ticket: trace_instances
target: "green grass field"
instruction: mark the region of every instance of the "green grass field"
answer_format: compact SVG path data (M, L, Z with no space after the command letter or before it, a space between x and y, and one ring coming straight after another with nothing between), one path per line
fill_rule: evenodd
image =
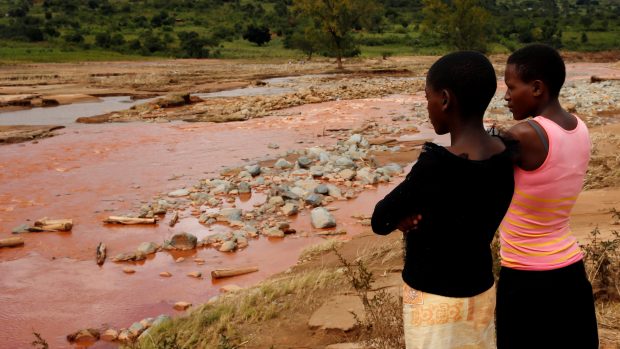
M110 50L92 49L87 50L79 48L64 49L43 44L32 44L20 42L4 42L0 47L0 64L23 63L69 62L90 61L143 60L160 59L161 57L144 56L128 54L124 54Z

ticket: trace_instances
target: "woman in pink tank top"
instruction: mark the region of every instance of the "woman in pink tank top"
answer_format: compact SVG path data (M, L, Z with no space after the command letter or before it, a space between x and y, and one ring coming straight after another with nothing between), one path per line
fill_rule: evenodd
M496 321L498 349L515 348L577 348L581 349L598 348L597 326L591 285L586 276L581 250L570 230L569 215L582 187L590 156L590 142L587 127L580 119L564 110L559 103L558 97L565 78L564 62L556 50L546 45L530 45L516 51L509 57L505 74L507 89L505 98L515 120L522 120L537 115L533 119L517 124L508 133L520 143L515 169L515 191L509 208L500 226L502 267L497 288Z

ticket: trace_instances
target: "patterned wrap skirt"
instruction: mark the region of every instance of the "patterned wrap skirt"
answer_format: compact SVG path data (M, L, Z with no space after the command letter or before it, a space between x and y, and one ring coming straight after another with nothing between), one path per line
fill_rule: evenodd
M415 290L404 283L403 290L403 315L406 349L496 349L496 344L494 318L496 293L495 286L476 296L465 298L458 298L446 297Z

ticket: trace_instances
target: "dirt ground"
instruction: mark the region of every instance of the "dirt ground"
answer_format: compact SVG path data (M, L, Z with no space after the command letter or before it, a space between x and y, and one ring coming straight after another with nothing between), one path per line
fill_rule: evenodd
M312 145L328 145L347 138L353 130L374 121L385 125L408 124L399 117L413 116L408 125L427 129L422 89L424 72L437 57L393 57L386 60L354 60L346 64L346 72L335 71L332 62L323 59L308 63L277 61L269 62L190 60L0 66L0 113L14 110L74 103L107 96L131 96L138 99L169 95L168 99L146 103L125 111L111 113L89 120L103 125L76 124L60 130L53 126L0 126L0 199L0 238L8 237L13 226L43 215L77 214L79 219L73 234L26 236L27 247L0 251L0 270L4 275L2 285L10 289L0 311L0 321L8 330L1 337L21 344L30 342L30 329L10 321L10 315L41 327L49 341L62 348L65 335L79 326L100 326L104 321L118 327L170 310L170 300L188 290L192 301L203 301L217 292L220 284L200 285L191 280L166 285L148 275L168 268L176 274L187 271L173 261L180 256L206 258L209 263L262 261L278 250L278 257L265 263L258 274L235 281L247 287L293 265L301 249L322 239L289 239L281 244L263 240L253 249L217 260L212 251L159 256L137 265L137 275L126 277L112 262L95 271L92 246L104 239L115 253L153 237L152 229L103 228L100 219L112 212L132 210L160 192L173 190L219 172L222 165L235 166L260 159L273 161L276 152L266 145L275 142L285 151ZM589 83L591 75L620 78L619 53L604 53L595 55L567 54L570 89L562 103L573 105L576 113L588 122L593 142L593 154L586 184L571 217L572 229L582 243L587 242L591 231L597 226L606 237L619 226L610 211L620 209L620 86L617 82ZM327 344L355 341L358 332L325 331L308 328L308 321L316 306L279 316L246 330L249 335L245 348L324 348ZM397 242L399 234L379 238L351 217L353 213L370 215L375 204L396 182L363 192L357 199L335 203L334 215L355 237L340 247L344 256L354 260L362 251ZM163 105L177 96L259 86L268 78L331 74L310 77L281 86L298 89L276 96L250 96L203 99L193 97L181 104ZM411 163L417 156L421 139L412 128L401 134L386 133L375 142L402 149L374 154L377 161ZM54 290L60 283L77 292L92 292L106 304L91 307L87 299L68 301L66 295L51 291L51 296L36 290L37 286ZM498 95L490 107L486 122L510 125L502 100L502 82L498 82ZM334 256L328 253L292 267L292 273L338 265ZM399 259L370 265L373 271L391 283L398 274ZM620 341L619 324L600 327L604 348L618 348ZM193 222L186 215L174 231L199 229ZM500 78L506 56L493 57ZM160 226L156 231L157 239L170 235L173 230ZM233 123L204 123L199 121L242 121ZM38 304L48 299L50 305L41 310ZM85 319L75 319L74 313L88 314ZM139 121L143 123L109 123L117 121ZM127 288L135 289L130 295L123 294ZM317 300L331 296L317 293ZM110 347L100 342L95 347Z

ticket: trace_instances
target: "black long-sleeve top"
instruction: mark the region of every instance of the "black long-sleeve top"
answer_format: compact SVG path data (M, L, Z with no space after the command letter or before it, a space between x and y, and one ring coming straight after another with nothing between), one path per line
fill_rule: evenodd
M375 233L385 235L395 230L404 218L419 214L423 216L416 229L405 232L405 262L402 274L403 280L411 287L418 290L448 297L470 297L488 290L494 283L490 245L494 235L509 206L514 190L512 147L507 146L505 151L486 160L476 161L455 155L443 147L432 143L426 143L418 160L404 180L382 200L377 203L372 216L372 228Z

